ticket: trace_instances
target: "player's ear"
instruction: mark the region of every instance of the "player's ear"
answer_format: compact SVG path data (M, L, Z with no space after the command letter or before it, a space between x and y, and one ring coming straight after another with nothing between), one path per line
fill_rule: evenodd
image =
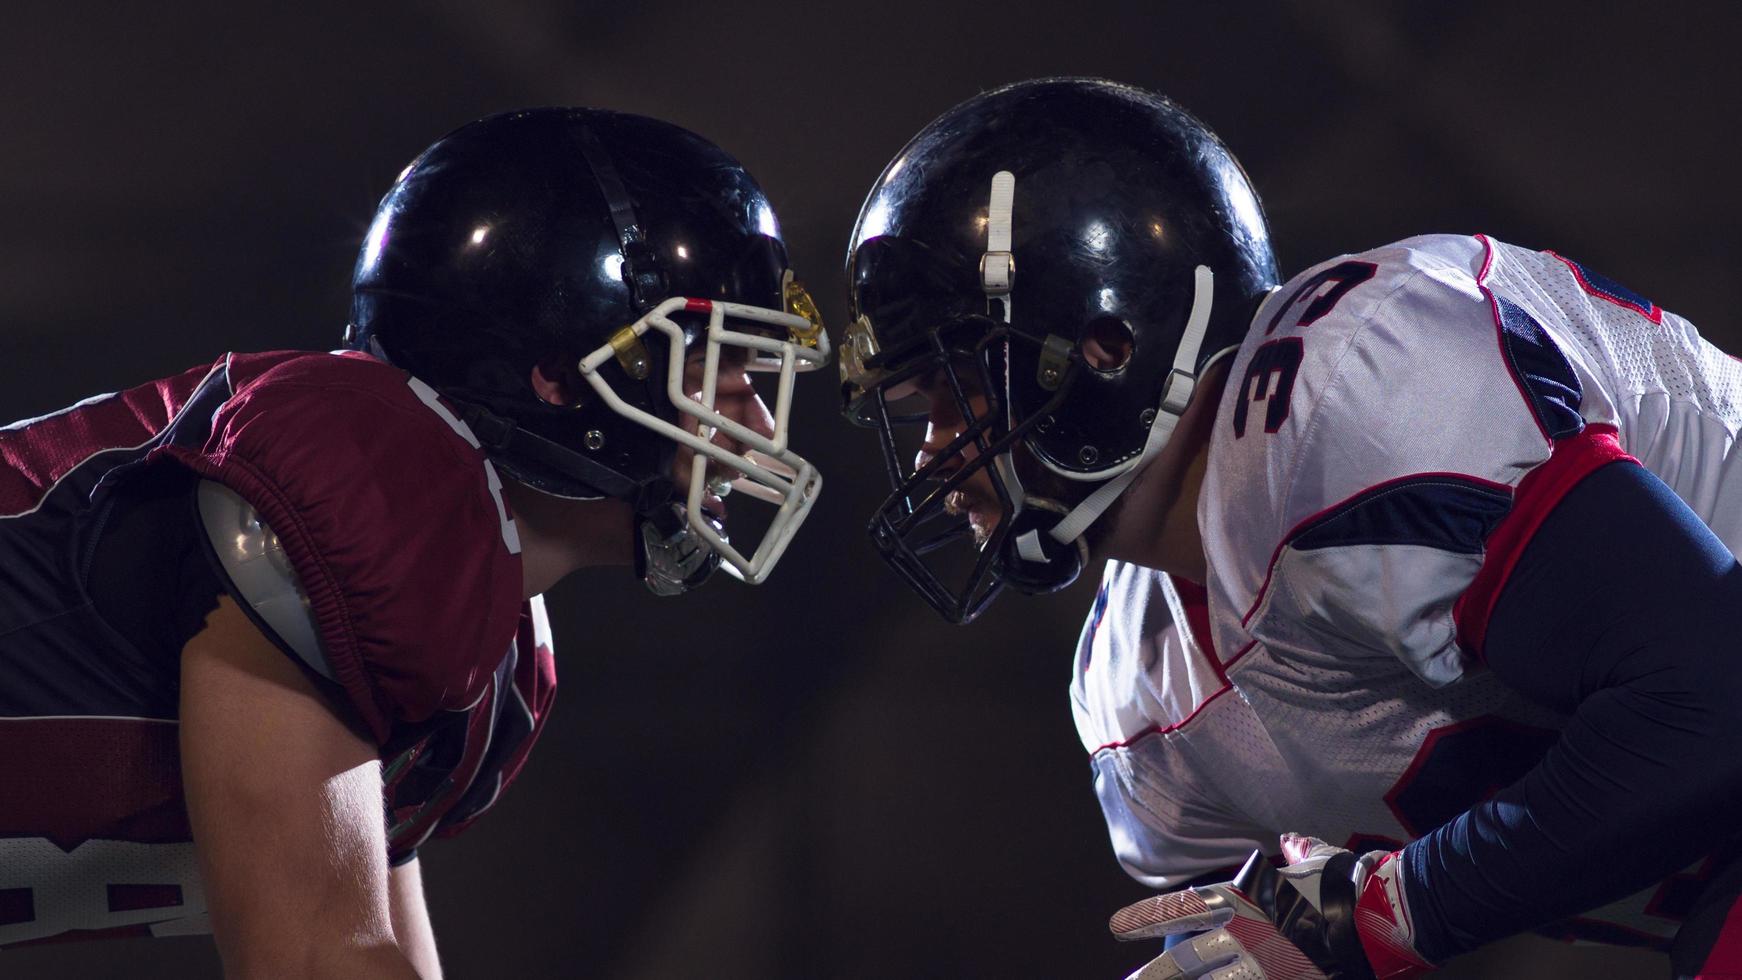
M1080 343L1083 356L1089 365L1098 371L1113 372L1123 368L1130 359L1134 345L1132 332L1125 322L1115 317L1104 316L1096 318L1086 325Z
M534 392L541 400L555 406L574 406L583 401L585 396L585 383L581 377L573 360L568 358L550 358L534 365L531 371L530 380Z

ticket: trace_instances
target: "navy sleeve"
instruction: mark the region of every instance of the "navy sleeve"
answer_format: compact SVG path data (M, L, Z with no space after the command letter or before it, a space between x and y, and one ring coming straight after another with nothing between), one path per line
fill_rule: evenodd
M1422 953L1437 961L1501 937L1586 911L1646 888L1736 835L1742 783L1742 571L1726 546L1655 476L1631 461L1604 465L1573 488L1545 520L1515 566L1490 621L1484 653L1491 670L1521 694L1571 715L1560 740L1524 778L1404 849L1406 886Z

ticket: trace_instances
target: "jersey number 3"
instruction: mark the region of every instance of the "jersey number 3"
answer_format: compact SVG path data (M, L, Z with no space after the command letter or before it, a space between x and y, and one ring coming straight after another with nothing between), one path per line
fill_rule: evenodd
M1234 408L1233 423L1236 439L1244 436L1251 404L1264 402L1264 432L1276 433L1288 416L1293 386L1304 354L1303 340L1299 337L1286 337L1266 342L1255 351L1240 382L1241 389Z
M1236 438L1244 437L1251 404L1265 402L1264 432L1277 433L1289 414L1293 386L1304 354L1302 337L1290 336L1266 342L1256 350L1241 380L1241 393L1235 405L1233 424ZM1265 329L1266 336L1273 333L1287 314L1309 295L1313 297L1295 323L1296 328L1309 326L1329 313L1348 292L1374 276L1377 266L1373 263L1350 260L1328 268L1310 277L1298 287L1280 307Z

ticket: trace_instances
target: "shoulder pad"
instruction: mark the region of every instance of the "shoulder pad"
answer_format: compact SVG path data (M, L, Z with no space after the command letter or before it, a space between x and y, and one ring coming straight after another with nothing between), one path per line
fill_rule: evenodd
M269 637L325 678L337 680L318 642L318 633L307 598L276 534L246 500L223 484L210 480L201 480L196 496L201 522L218 561L229 579L231 590Z

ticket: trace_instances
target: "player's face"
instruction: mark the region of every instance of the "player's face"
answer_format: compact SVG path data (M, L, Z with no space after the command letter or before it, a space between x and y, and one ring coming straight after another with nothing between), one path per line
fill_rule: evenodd
M962 435L973 421L984 416L989 407L989 400L970 371L957 371L966 405L960 400L941 367L890 388L886 395L893 402L917 397L923 402L926 415L926 434L913 462L916 470L927 466L947 446ZM968 518L977 542L984 544L1002 518L1002 511L986 468L980 468L945 499L945 509L949 514ZM941 480L966 467L979 453L971 441L959 454L944 462L934 478Z
M772 438L774 434L774 419L753 384L747 366L748 352L739 348L722 349L715 387L715 409L724 416L761 435ZM729 492L729 483L743 475L731 470L722 470L710 476L708 492L703 496L703 506L723 520L726 513L724 498ZM703 352L695 349L686 361L683 390L692 399L700 396L703 380ZM674 458L673 475L676 486L688 486L695 452L680 445ZM709 441L733 452L743 452L746 447L722 432L715 432ZM684 415L686 427L692 432L698 432L699 421Z

